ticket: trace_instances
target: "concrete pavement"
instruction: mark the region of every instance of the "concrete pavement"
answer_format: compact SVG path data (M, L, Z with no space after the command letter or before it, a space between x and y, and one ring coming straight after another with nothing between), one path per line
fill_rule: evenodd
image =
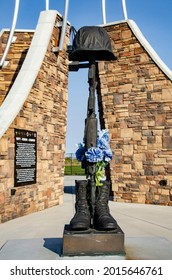
M0 260L11 259L93 259L106 259L155 260L172 260L172 207L168 206L149 205L139 204L122 203L109 201L110 211L112 215L117 221L125 235L125 248L126 256L109 256L62 257L61 253L64 225L69 223L75 212L74 205L75 201L74 188L74 183L75 179L84 179L81 177L66 176L65 179L65 185L64 204L57 206L35 213L9 221L0 225Z

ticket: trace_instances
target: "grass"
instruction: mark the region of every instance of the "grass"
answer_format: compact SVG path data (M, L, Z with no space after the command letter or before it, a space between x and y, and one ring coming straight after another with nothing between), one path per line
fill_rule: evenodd
M70 166L66 165L65 168L65 175L85 175L85 170L81 168L82 167L78 165L74 165Z

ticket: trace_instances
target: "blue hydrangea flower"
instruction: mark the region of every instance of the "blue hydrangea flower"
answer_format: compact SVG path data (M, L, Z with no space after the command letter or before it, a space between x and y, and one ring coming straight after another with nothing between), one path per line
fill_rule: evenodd
M81 162L82 161L84 160L85 156L85 146L81 143L80 143L76 146L78 146L78 148L75 154L76 155L76 159Z
M104 157L104 161L106 162L110 162L108 161L112 160L112 152L110 148L103 151Z
M97 147L93 147L89 148L86 152L86 149L85 144L80 144L82 143L77 144L78 148L76 152L76 157L78 161L82 161L86 160L87 162L96 163L96 172L95 174L96 186L103 186L102 181L106 179L105 173L105 168L112 158L112 152L109 145L109 138L108 131L109 130L106 129L99 131L98 136L99 136L97 140Z
M98 147L101 149L108 149L109 147L109 137L108 132L105 128L103 131L102 129L99 133L98 143Z
M102 161L103 159L103 153L101 149L93 147L92 147L88 149L86 153L85 152L86 160L89 162L95 162Z
M110 148L109 147L108 143L105 139L101 138L102 139L98 139L98 147L103 150L106 149Z
M99 131L99 139L104 139L108 144L109 142L109 137L108 130L106 129L102 129L104 130Z
M97 147L92 147L90 148L86 151L85 145L81 143L77 144L78 148L76 152L76 157L78 161L82 161L86 160L89 162L97 162L95 163L101 162L107 164L112 158L112 152L109 145L109 139L108 130L106 129L99 131L99 135L97 145Z

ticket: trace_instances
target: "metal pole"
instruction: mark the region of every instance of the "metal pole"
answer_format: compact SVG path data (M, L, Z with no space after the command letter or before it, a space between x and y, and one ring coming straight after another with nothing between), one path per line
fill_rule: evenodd
M67 22L68 12L69 4L69 0L65 0L65 8L64 12L63 21L61 35L59 45L59 50L61 51L63 48L64 41L65 37L66 29Z
M46 10L49 10L49 0L46 0Z
M15 29L18 16L18 15L20 0L16 0L15 2L15 6L13 18L12 24L9 37L7 43L4 53L0 61L0 68L2 67L4 63L10 47L13 37Z
M103 24L106 24L106 0L102 0L102 12Z
M70 170L71 176L72 174L72 167L73 161L72 163L73 159L73 154L71 152L71 157L70 168L71 166Z
M128 20L127 9L126 4L126 0L122 0L122 4L124 19L127 20Z

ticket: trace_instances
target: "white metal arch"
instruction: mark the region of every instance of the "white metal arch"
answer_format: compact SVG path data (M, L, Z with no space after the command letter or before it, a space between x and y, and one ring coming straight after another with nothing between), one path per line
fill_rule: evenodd
M106 0L102 0L102 14L103 24L106 24ZM122 0L122 8L125 21L126 20L128 20L127 9L126 4L126 0Z
M122 0L122 4L124 19L127 20L128 20L127 10L126 1L127 0Z
M4 63L10 47L13 37L15 29L18 16L19 7L20 3L20 0L15 0L15 5L13 19L11 28L9 37L7 43L5 50L2 57L0 61L0 68L2 67Z
M45 9L48 10L49 10L49 0L45 0L45 7L46 5Z
M10 34L6 45L5 50L0 61L0 68L4 67L3 66L7 55L12 41L15 30L16 25L18 17L19 8L20 4L20 0L15 0L15 4L13 18L12 25L10 30ZM65 0L65 4L63 20L62 27L61 35L59 45L59 50L62 50L63 48L64 41L66 28L67 22L68 12L69 4L69 0ZM45 0L45 10L49 11L49 0Z
M18 16L19 7L20 3L20 0L15 0L15 5L13 19L11 28L10 33L6 47L2 57L0 61L0 68L3 66L7 55L11 44L15 29ZM63 20L62 27L61 36L59 44L59 50L61 51L63 48L64 41L68 15L69 3L70 0L65 0L65 4ZM102 0L102 12L103 24L106 24L106 0ZM126 20L128 20L127 9L126 4L126 0L122 0L122 6L124 18ZM49 10L49 0L45 0L45 10Z
M59 45L59 50L61 51L63 48L64 41L66 29L67 23L68 13L69 5L69 1L71 0L65 0L65 5L63 19L61 34Z
M103 24L106 24L106 0L102 0L102 14Z

